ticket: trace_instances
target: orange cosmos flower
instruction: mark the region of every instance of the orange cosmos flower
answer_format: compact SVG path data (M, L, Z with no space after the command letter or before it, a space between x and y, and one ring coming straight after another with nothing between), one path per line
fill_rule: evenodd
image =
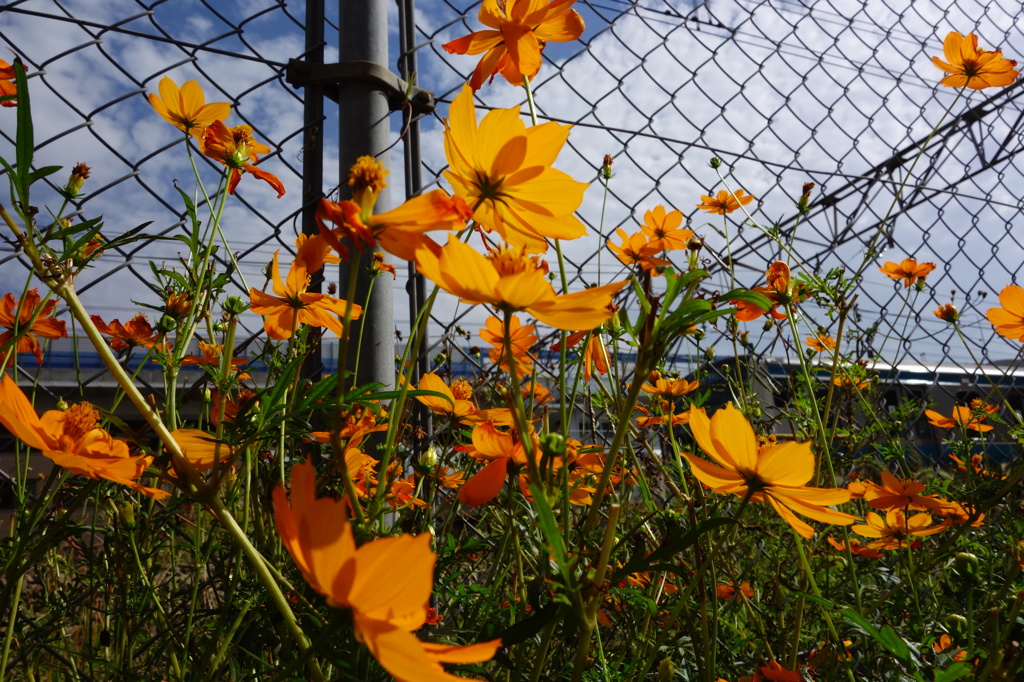
M180 89L169 77L164 76L159 83L160 96L149 94L149 100L156 112L177 128L201 139L203 129L215 121L224 121L230 114L230 104L226 102L206 104L203 90L195 80L186 81Z
M170 496L167 491L145 486L137 482L154 459L149 456L130 457L127 443L113 439L108 432L98 427L100 415L96 408L85 402L76 404L64 411L50 410L39 417L26 396L13 380L5 374L0 381L0 422L15 436L31 447L37 449L56 464L75 474L84 475L94 479L102 478L127 486L156 500Z
M902 261L898 264L893 262L887 261L884 266L879 268L882 273L895 281L904 280L904 286L909 287L914 284L919 280L924 280L937 266L933 263L928 262L919 264L916 260L908 258Z
M727 583L718 583L716 586L716 596L720 599L730 600L735 598L739 592L749 599L755 595L755 592L748 581L743 581L738 589L731 582Z
M304 242L296 256L285 281L281 281L278 259L279 252L275 252L271 269L274 295L270 295L254 288L250 288L251 310L265 317L264 327L269 337L280 340L290 339L301 323L329 329L340 337L344 334L343 320L347 307L351 305L350 319L357 319L363 312L361 306L324 294L306 292L310 282L309 273L319 270L323 263L323 240L318 237L312 237Z
M517 468L521 468L527 464L526 452L517 430L499 431L492 422L483 422L475 427L472 434L472 445L455 447L477 459L489 461L482 469L465 482L459 493L459 501L474 508L491 501L498 495L506 481L510 464ZM535 441L534 453L539 450Z
M14 82L15 74L13 65L9 64L4 60L0 59L0 97L11 97L0 102L0 106L7 107L15 107L18 101L14 98L17 94L16 84Z
M990 308L987 312L987 317L997 333L1012 340L1024 341L1024 289L1016 285L1006 286L1000 293L999 300L1002 308Z
M38 364L42 365L42 348L37 337L53 340L67 336L65 322L51 318L58 304L58 299L52 299L43 304L37 289L31 289L19 303L12 293L5 294L0 305L0 326L7 329L0 334L0 349L14 340L16 353L34 353ZM14 335L17 326L17 336Z
M945 530L948 526L942 525L931 526L932 518L928 513L917 513L908 519L902 510L892 510L887 512L885 518L874 512L868 512L865 519L866 524L856 524L851 527L852 531L863 536L877 539L867 544L867 548L874 549L894 550L904 548L913 537L919 537L928 536Z
M472 388L470 384L463 380L454 381L451 388L438 376L434 373L425 373L421 378L417 389L421 391L429 391L440 394L445 397L430 395L419 395L415 396L418 401L429 408L432 412L449 415L458 419L466 417L474 413L476 409L472 402Z
M662 204L644 213L644 223L641 227L643 233L656 251L686 249L694 233L690 229L680 229L683 218L682 213L676 209L668 213Z
M981 423L986 418L984 414L976 414L970 407L959 405L953 407L951 417L946 417L933 410L925 410L925 415L929 420L930 424L943 428L963 428L979 432L987 432L993 430L994 426Z
M814 474L814 460L809 443L787 442L760 447L753 430L743 414L729 403L725 408L718 410L710 420L703 409L690 407L690 427L699 446L716 464L684 452L695 478L718 494L733 494L742 498L749 495L752 502L766 502L804 538L813 537L814 530L796 516L794 512L824 523L849 526L857 517L822 506L848 503L851 494L844 488L812 488L805 486Z
M963 661L967 660L968 654L967 649L958 648L947 633L943 633L938 640L933 643L933 648L936 653L946 653L952 656L955 662Z
M855 556L861 556L872 559L878 559L882 557L881 553L877 551L869 549L865 547L855 540L850 540L848 544L851 554ZM828 536L827 541L837 551L845 553L847 544L838 540L832 536Z
M628 266L639 266L646 271L650 271L655 275L660 274L654 269L660 266L671 265L670 261L654 257L655 254L663 250L659 245L650 243L643 232L639 232L629 235L621 228L616 228L616 234L622 241L622 245L616 245L609 239L607 243L608 247L621 262Z
M965 87L975 90L1010 85L1020 74L1015 68L1016 61L1003 58L1001 50L986 51L978 49L978 36L971 34L963 36L958 32L951 32L945 37L943 49L946 62L937 57L932 57L933 63L948 74L939 83L944 86L956 88Z
M419 641L412 633L424 624L431 592L436 555L430 548L430 534L404 535L373 540L357 548L343 500L316 497L316 473L309 461L293 466L290 501L282 485L273 490L274 516L279 535L304 577L314 590L325 596L330 607L351 609L357 638L398 682L445 682L463 679L444 672L441 663L469 663L489 660L501 645L501 639L464 647Z
M547 250L545 238L572 239L585 235L586 228L573 214L581 204L586 185L551 167L567 139L570 127L550 122L528 128L524 125L518 108L491 110L478 124L472 92L466 85L450 106L444 139L449 169L443 173L458 196L462 197L473 212L473 218L485 228L497 231L505 241L516 246L528 246L532 253Z
M882 471L880 477L882 482L881 486L866 481L864 498L869 504L879 510L908 509L923 511L930 511L935 513L951 504L947 501L934 495L922 495L926 485L918 481L911 479L899 479L887 471Z
M462 229L472 214L462 197L448 195L444 190L437 189L410 199L391 211L371 216L367 224L363 222L360 205L351 201L333 202L322 198L316 214L321 234L343 258L348 259L348 247L340 241L348 237L349 243L359 249L379 247L402 260L410 261L414 259L416 249L421 246L435 250L440 247L424 233L437 230L452 231ZM330 229L325 222L333 223L335 227Z
M506 312L525 310L542 322L556 328L573 331L594 328L613 316L612 297L628 283L618 282L565 295L557 295L545 275L546 271L535 256L528 256L522 248L504 248L490 252L486 257L450 235L449 240L438 255L423 246L416 251L417 270L443 289L470 304L491 304Z
M650 383L642 385L641 389L646 392L670 400L690 393L694 391L700 386L697 380L691 381L681 378L663 378L659 371L653 371L649 376Z
M201 355L188 355L183 358L181 362L182 366L191 365L214 367L219 367L221 363L221 358L223 351L223 344L211 344L204 341L199 341L199 348ZM249 358L231 358L229 372L236 372L240 370L242 366L249 362ZM248 378L247 373L238 377L241 380Z
M215 120L204 129L201 144L201 150L203 154L223 164L231 170L228 186L228 193L233 195L241 177L242 171L268 183L278 192L278 199L285 194L284 184L274 175L266 172L254 165L258 160L258 155L269 153L271 148L256 141L252 136L252 128L246 124L229 128L220 120Z
M705 194L701 196L702 203L696 205L699 209L704 210L712 214L724 215L736 211L742 206L749 204L755 197L752 195L747 195L744 189L737 189L734 195L727 190L720 190L714 198Z
M196 472L203 472L211 469L215 466L230 461L234 455L233 450L225 444L217 442L214 436L197 429L177 429L170 434L178 445L185 457L190 463Z
M512 353L519 375L528 374L532 371L535 358L530 352L530 348L538 342L538 337L535 332L535 325L522 325L517 315L512 315L510 319L510 330ZM506 348L504 341L504 328L502 320L495 316L490 316L485 323L485 328L479 330L481 338L492 346L488 351L491 362L497 363L502 371L509 372L509 367Z
M155 330L149 322L146 314L140 312L123 325L115 318L108 326L99 315L94 315L90 317L100 333L112 337L110 344L115 351L121 352L131 347L140 346L151 349L157 342L161 335L159 331Z
M542 63L541 54L546 42L568 42L578 39L584 30L584 22L578 13L570 8L577 0L483 0L478 16L480 22L491 29L476 32L442 45L449 54L475 55L487 52L477 65L468 85L476 92L489 77L493 81L495 74L500 73L511 85L524 85L524 78L531 80L538 72Z
M820 333L812 337L812 336L806 337L805 345L818 352L834 351L836 344L835 338L824 334Z

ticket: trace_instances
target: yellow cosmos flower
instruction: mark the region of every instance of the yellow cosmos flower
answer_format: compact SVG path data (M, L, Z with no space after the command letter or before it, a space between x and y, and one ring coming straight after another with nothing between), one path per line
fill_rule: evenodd
M555 328L572 331L595 328L615 314L611 298L628 283L617 282L566 295L557 295L546 276L546 268L541 265L536 257L527 255L522 248L507 247L492 252L485 257L450 234L448 243L437 254L425 246L416 250L417 269L425 276L446 291L461 298L464 303L493 305L506 312L527 311L540 321Z
M478 90L485 80L499 73L510 83L518 86L524 84L524 78L532 80L542 65L541 55L545 42L567 42L578 39L584 29L584 22L578 13L570 8L577 0L483 0L478 17L481 22L492 29L475 32L443 45L444 49L451 54L474 55L487 52L476 67L469 83L474 91Z
M1010 85L1020 74L1015 68L1016 61L1003 58L1001 50L987 51L978 48L978 36L971 34L964 36L957 32L951 32L945 37L943 49L946 62L937 57L932 57L933 63L948 74L939 83L944 86L956 88L965 87L975 90Z
M888 277L896 281L904 280L904 287L909 287L914 284L919 280L923 280L936 268L935 264L930 262L920 263L913 259L908 258L898 263L887 261L884 266L878 269Z
M574 239L585 234L585 226L573 215L581 204L586 185L551 167L568 137L569 126L551 122L527 128L523 122L518 108L492 110L478 124L471 90L467 84L452 103L446 123L445 148L449 169L444 174L458 196L462 197L473 212L474 219L484 227L498 232L505 241L516 246L528 246L533 253L547 250L545 238Z
M813 528L796 516L794 512L824 523L848 526L858 519L854 516L824 507L850 501L850 491L839 488L813 488L805 486L814 474L814 461L809 443L789 442L760 446L752 428L741 412L730 404L709 419L703 409L691 408L689 423L697 443L716 463L711 463L696 456L684 453L696 478L717 493L735 495L744 499L749 493L751 502L766 502L803 537L810 538L814 533Z
M430 534L404 535L373 540L357 548L343 500L316 497L316 473L309 461L292 467L292 483L290 499L281 485L273 491L275 522L283 543L310 586L325 597L330 606L351 609L356 636L388 672L399 682L449 682L463 679L444 672L441 663L471 663L489 660L501 645L500 639L468 646L458 646L421 641L411 633L424 625L431 592L436 555L430 548Z
M200 138L205 127L218 120L226 120L230 113L230 103L222 102L206 104L204 94L198 83L194 80L185 82L180 89L169 77L164 76L159 83L160 96L149 94L149 101L158 114L180 130Z
M644 213L644 223L641 227L650 244L656 251L686 249L689 241L694 235L692 231L681 227L683 216L681 212L677 210L668 212L662 204Z

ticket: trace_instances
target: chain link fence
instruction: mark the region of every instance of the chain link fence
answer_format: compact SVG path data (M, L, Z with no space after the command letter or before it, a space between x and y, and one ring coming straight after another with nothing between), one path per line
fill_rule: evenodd
M872 236L882 230L879 254L864 273L854 317L859 358L967 367L973 361L948 324L931 314L940 303L955 302L982 363L1006 363L1018 349L993 333L983 314L1002 287L1016 280L1024 255L1020 239L1020 85L962 96L937 84L941 74L930 62L948 31L978 32L983 47L1024 56L1018 7L948 0L828 2L823 0L579 1L576 6L588 25L580 42L547 45L535 89L540 118L575 125L558 166L579 180L594 180L580 212L589 236L563 244L574 289L618 277L618 263L602 244L619 226L632 232L645 211L659 204L684 211L690 228L706 238L712 289L732 288L723 264L732 258L741 286L762 285L765 267L782 254L756 226L712 219L695 209L700 197L724 187L708 163L713 155L723 160L728 182L757 196L755 215L762 225L778 224L803 269L818 271L859 263ZM194 184L180 135L153 112L145 98L162 76L201 82L208 101L229 101L233 108L231 124L247 123L272 150L260 165L281 178L289 192L280 200L264 185L246 177L224 218L227 236L242 265L235 278L238 294L265 283L264 269L275 249L290 249L300 228L303 155L323 154L326 189L338 182L331 141L337 125L329 106L321 123L325 150L303 149L303 94L284 80L288 59L304 57L304 11L281 0L69 3L23 0L1 6L0 49L24 61L31 77L39 165L86 162L93 170L75 214L105 217L104 234L116 235L149 220L148 233L167 238L182 233L185 218L174 185L192 194ZM415 60L416 83L437 94L438 111L420 119L421 141L392 151L392 185L399 196L405 162L412 192L436 184L445 165L440 121L476 59L446 54L442 44L478 29L478 3L420 0L413 15L404 1L393 16L392 71ZM148 261L173 265L181 249L165 238L109 253L79 282L86 304L105 319L132 316L138 303L156 302ZM456 373L487 372L486 355L474 352L487 313L443 298L435 308L432 357L442 350ZM939 264L922 293L893 283L874 266L908 257ZM479 108L523 105L523 92L498 79L477 94ZM20 292L25 279L13 244L0 245L0 288ZM788 352L778 332L746 324L757 352L780 357ZM811 211L798 221L794 204L804 182L816 183ZM331 7L325 16L327 62L331 62L338 28ZM614 156L614 176L606 190L595 180L604 155ZM13 149L14 118L8 109L0 129L5 156ZM408 332L415 309L396 304L396 332ZM212 184L218 169L198 156L198 171ZM55 192L37 198L42 209L60 205ZM396 298L412 290L406 274L395 285ZM828 319L809 307L810 317L834 334ZM888 221L882 225L898 186L905 187ZM402 129L401 115L394 114L392 131ZM924 145L931 129L942 120L939 132ZM696 353L714 342L712 333Z
M574 5L588 25L579 43L548 45L533 89L541 118L575 125L557 164L577 179L594 181L579 213L590 228L588 237L564 244L575 289L618 277L618 261L601 245L619 227L636 232L646 210L660 204L683 211L689 227L706 238L712 289L732 289L725 265L731 258L740 286L762 285L767 264L782 257L798 268L822 274L839 265L854 273L875 234L881 233L875 258L863 273L851 326L854 354L882 369L898 363L923 382L940 382L939 364L954 373L951 384L967 383L974 361L949 324L932 313L941 303L954 302L978 361L1006 369L1019 347L994 334L984 315L1003 287L1017 280L1022 263L1021 170L1021 85L964 94L938 85L942 75L929 58L942 55L947 32L978 33L983 49L1002 49L1008 58L1024 56L1019 7L947 0L905 3L882 0L847 2L772 0L644 1L582 0ZM451 102L478 58L446 54L442 44L480 28L479 3L419 0L416 29L421 81L430 83L441 102ZM750 207L761 226L777 225L796 256L795 262L759 229L733 214L724 222L695 208L702 194L713 194L725 186L708 162L713 156L722 159L726 182L758 197ZM925 290L907 289L883 275L877 266L909 257L938 264ZM434 321L447 325L450 352L459 353L483 320L478 310L443 308ZM744 324L756 354L793 360L786 333L762 328L763 320ZM436 179L444 166L439 120L424 121L423 176ZM478 108L526 105L523 93L498 78L477 93ZM809 335L817 324L833 335L837 325L819 310L807 305ZM795 204L805 182L816 183L809 213L799 218ZM604 154L615 158L607 194L597 178ZM685 373L696 348L689 340L676 359ZM719 356L733 353L731 344L719 344ZM949 388L950 401L967 395ZM897 188L903 191L887 219Z

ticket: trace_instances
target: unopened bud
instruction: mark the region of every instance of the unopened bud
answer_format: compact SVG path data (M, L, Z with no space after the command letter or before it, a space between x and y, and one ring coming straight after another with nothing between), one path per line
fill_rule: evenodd
M567 444L563 435L559 433L547 433L540 437L540 448L545 455L553 457L564 457L567 450Z
M58 399L57 405L57 409L61 411L65 411L70 407L62 397Z
M977 556L968 552L958 552L953 559L959 571L971 576L976 575L980 562Z
M420 465L428 469L433 469L437 464L439 460L439 452L434 446L430 446L425 452L420 455L419 460Z
M807 212L810 202L811 194L816 184L812 182L803 183L802 193L797 203L797 207L800 212Z
M674 678L675 668L671 660L667 659L664 659L660 661L658 668L657 677L657 682L669 682Z
M710 162L710 166L712 169L716 169L720 168L722 164L722 160L717 157L711 157Z
M228 314L232 316L237 316L242 314L248 307L244 300L236 296L230 296L225 299L223 307Z
M968 622L965 616L958 614L948 614L945 619L945 623L948 629L953 633L965 631L968 626Z
M713 348L708 348L705 352L705 360L708 362L713 362L715 358L715 352Z
M73 199L79 197L84 181L90 176L90 169L85 163L79 163L74 166L68 181L63 191L68 197Z
M129 501L125 501L118 504L117 507L118 518L120 523L124 528L131 529L135 528L136 524L134 510L134 505Z

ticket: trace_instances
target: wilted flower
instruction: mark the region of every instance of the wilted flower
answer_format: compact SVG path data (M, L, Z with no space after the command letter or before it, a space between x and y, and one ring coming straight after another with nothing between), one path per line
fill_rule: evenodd
M939 308L933 311L935 316L947 322L954 323L959 319L959 313L956 307L955 307L950 303L939 305Z

